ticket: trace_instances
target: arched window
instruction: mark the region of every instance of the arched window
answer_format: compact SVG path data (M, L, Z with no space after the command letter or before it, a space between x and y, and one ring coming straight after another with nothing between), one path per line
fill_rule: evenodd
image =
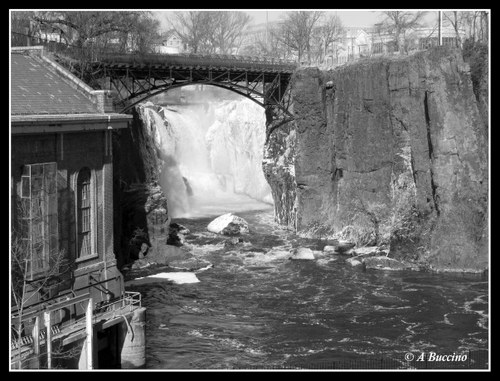
M92 186L92 176L89 168L84 168L78 173L77 184L77 258L81 258L93 255L93 230L92 232L93 224L92 222L93 218Z

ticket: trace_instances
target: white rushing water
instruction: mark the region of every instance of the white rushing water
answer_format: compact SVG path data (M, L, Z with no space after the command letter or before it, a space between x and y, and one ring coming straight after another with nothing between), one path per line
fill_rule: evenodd
M239 100L230 100L192 105L175 105L163 107L159 112L149 109L147 115L152 133L164 163L160 179L160 183L169 203L169 212L173 218L215 215L231 211L261 209L273 204L271 190L262 173L262 161L265 136L265 117L263 108L248 99L243 98Z

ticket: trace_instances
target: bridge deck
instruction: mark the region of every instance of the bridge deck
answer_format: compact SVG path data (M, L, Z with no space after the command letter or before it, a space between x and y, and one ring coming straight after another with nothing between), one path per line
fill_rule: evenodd
M221 71L229 70L234 71L264 72L275 73L291 74L297 67L296 63L289 61L274 59L268 59L255 57L235 56L209 55L187 54L140 54L109 54L101 57L95 66L117 69L124 68L122 69L133 68L134 70L147 69L187 69Z

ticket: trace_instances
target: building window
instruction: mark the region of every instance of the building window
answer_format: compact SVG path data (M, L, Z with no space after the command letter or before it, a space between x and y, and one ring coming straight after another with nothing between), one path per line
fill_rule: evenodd
M457 38L455 37L443 37L442 40L442 44L445 46L457 47L458 46L457 42Z
M438 44L438 38L436 37L429 37L427 38L421 38L419 41L419 46L420 50L424 50L434 46L437 46Z
M372 48L373 54L379 54L383 53L383 43L381 42L375 42L377 43L373 43Z
M79 173L77 179L77 258L82 258L90 256L94 254L93 235L93 190L92 174L89 168L83 168Z
M37 275L42 274L48 270L50 266L50 259L58 250L58 224L57 201L57 187L56 185L57 167L56 163L44 163L42 164L30 164L24 166L21 178L21 204L20 208L21 230L21 236L28 251L28 277L33 280Z

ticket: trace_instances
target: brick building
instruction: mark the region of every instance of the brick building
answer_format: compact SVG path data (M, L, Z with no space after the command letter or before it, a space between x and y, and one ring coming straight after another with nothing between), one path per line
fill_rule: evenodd
M114 130L127 128L132 116L113 112L111 97L106 91L95 91L46 56L41 47L11 48L11 231L27 257L27 272L24 276L27 292L21 317L17 304L12 301L12 326L22 319L22 331L17 330L12 340L12 359L18 360L21 352L27 367L41 367L40 359L45 350L44 362L53 367L57 365L51 357L52 340L62 347L84 345L76 364L66 361L68 367L97 368L100 356L112 357L111 366L120 362L116 341L118 337L126 335L127 328L122 328L123 318L116 319L102 313L125 306L130 295L124 291L123 278L117 268L113 247L113 195L112 134ZM63 258L69 270L54 275L53 260L56 256ZM89 319L89 313L94 322L101 322L100 328L90 329L81 323ZM45 340L46 334L53 335L50 339ZM49 272L52 279L46 279Z

